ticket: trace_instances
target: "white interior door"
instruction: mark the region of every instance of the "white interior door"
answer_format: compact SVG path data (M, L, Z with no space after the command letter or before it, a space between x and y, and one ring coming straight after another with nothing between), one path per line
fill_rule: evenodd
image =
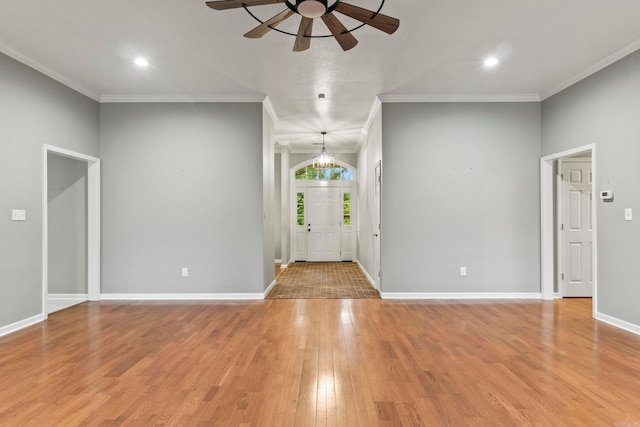
M592 171L591 160L577 162L571 161L562 163L562 215L561 229L563 248L562 247L563 258L561 274L561 291L563 297L593 297L592 238Z
M374 208L374 223L373 228L375 265L374 278L376 289L380 290L380 274L381 252L381 225L381 162L377 162L375 169Z
M307 261L340 261L341 257L340 250L340 227L342 218L341 213L340 192L340 188L309 188L307 195L307 205L306 203L308 239L307 240L308 251Z

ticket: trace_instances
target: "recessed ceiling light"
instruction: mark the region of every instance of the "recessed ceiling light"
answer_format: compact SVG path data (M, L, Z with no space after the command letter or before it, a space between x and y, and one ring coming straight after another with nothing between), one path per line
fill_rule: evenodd
M148 60L144 58L140 57L135 59L134 64L139 67L143 68L148 66L149 64Z
M490 68L495 67L498 63L499 62L497 58L495 57L490 57L486 59L485 60L483 64L486 68Z

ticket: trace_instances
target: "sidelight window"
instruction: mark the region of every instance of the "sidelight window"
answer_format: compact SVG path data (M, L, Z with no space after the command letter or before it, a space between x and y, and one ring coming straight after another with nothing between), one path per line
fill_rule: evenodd
M351 225L351 201L350 194L349 192L345 192L344 194L343 192L343 225L347 226Z

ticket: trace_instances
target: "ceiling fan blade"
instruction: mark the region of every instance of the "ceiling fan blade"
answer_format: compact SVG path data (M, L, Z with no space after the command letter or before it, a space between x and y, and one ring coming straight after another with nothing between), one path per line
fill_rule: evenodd
M356 46L358 42L355 38L344 26L335 16L333 13L329 13L322 16L322 19L341 47L345 51L349 50Z
M335 10L358 21L371 26L388 34L392 34L399 28L399 20L395 18L371 11L360 7L345 3L340 1L336 6Z
M289 9L286 9L263 23L245 34L243 35L248 38L259 38L263 36L269 32L272 28L276 26L280 23L295 13Z
M299 29L294 46L293 51L296 52L303 51L309 49L311 43L311 39L313 23L313 19L309 18L303 16L301 20Z
M216 10L223 10L236 8L240 8L244 6L254 6L270 4L281 3L285 0L219 0L217 1L207 1L206 4L209 7Z

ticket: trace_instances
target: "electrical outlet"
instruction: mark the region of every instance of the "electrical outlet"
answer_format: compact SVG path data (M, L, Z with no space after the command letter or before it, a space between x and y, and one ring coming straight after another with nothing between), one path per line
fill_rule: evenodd
M461 267L460 268L460 276L467 276L467 268L463 266Z
M17 209L13 209L12 212L12 221L26 221L26 212L25 210Z
M181 272L182 276L183 277L187 277L189 276L189 272L188 268L184 267L183 267Z

